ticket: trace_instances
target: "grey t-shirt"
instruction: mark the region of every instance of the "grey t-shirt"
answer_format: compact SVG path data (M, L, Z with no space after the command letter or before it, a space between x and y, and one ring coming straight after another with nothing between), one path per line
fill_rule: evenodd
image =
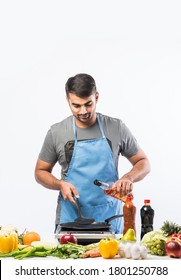
M39 155L39 159L49 163L59 163L61 167L61 178L64 179L70 162L74 146L73 118L73 116L70 116L62 121L51 126L46 136L41 150ZM137 141L131 132L121 120L116 118L111 117L97 113L99 115L100 119L103 129L105 135L112 150L114 157L116 167L118 167L118 160L120 154L128 158L136 154L139 148ZM97 122L89 128L81 128L77 127L77 140L79 141L87 139L91 139L101 137L101 133Z

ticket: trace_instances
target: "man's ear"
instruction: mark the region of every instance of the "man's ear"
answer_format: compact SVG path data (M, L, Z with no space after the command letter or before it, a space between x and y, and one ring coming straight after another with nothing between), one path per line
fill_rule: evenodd
M69 104L69 95L66 95L66 99Z
M96 92L95 94L96 104L99 98L99 92Z

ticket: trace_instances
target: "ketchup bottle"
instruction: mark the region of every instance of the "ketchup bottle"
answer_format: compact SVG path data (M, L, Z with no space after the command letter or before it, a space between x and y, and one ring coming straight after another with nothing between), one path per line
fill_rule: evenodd
M131 228L132 229L135 231L135 236L136 234L136 222L135 224L136 218L136 208L132 201L133 198L131 196L127 196L126 199L126 201L123 207L124 222L124 226L123 235L125 234L127 230Z

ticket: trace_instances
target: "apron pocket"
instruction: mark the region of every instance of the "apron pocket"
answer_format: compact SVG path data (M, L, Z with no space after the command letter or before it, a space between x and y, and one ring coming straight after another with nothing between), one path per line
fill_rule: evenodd
M91 217L95 219L95 222L105 222L105 220L113 216L120 214L122 214L122 208L120 202L116 201L115 202L111 201L111 202L104 204L93 206L82 206L81 209L83 216ZM109 223L112 227L116 234L117 233L122 233L123 227L123 217L121 217L113 220ZM115 207L115 204L117 204L117 203L120 204L120 207Z

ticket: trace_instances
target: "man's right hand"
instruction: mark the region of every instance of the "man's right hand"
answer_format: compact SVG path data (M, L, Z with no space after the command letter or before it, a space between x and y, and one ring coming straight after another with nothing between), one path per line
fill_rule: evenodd
M35 169L35 177L36 181L45 187L49 189L60 191L61 191L64 200L68 200L75 204L76 203L74 199L75 195L77 197L79 197L79 195L75 187L70 183L63 180L60 180L58 179L51 173L53 168L55 164L46 162L42 160L38 159L37 162Z
M62 194L64 200L68 200L73 203L75 204L76 203L74 199L74 196L78 198L79 198L79 195L75 187L70 183L63 180L60 180L61 185L60 186L60 190Z

